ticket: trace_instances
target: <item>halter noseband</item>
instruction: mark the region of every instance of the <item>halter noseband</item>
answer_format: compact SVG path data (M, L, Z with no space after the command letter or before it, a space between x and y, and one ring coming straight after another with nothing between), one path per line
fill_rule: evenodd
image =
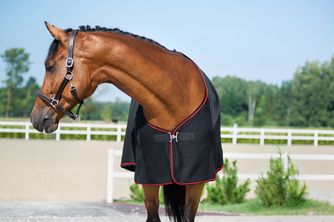
M40 91L39 90L38 96L44 101L51 107L58 112L62 112L69 117L74 120L76 120L80 119L79 112L81 107L84 102L84 101L79 99L77 93L77 91L72 81L73 79L73 74L72 72L74 64L73 56L74 46L74 41L75 37L78 32L78 30L73 30L70 35L68 51L68 55L65 62L67 69L66 73L63 80L60 85L56 94L54 97L50 98L45 94ZM59 103L63 92L66 86L70 81L70 92L72 96L76 99L79 104L75 114L63 108Z

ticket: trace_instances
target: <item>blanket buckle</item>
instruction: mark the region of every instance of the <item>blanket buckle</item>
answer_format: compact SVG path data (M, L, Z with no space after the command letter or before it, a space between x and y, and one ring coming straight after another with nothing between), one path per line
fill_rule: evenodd
M175 142L179 142L178 137L179 132L176 132L176 134L173 134L169 132L169 139L170 137L169 142L172 142L175 138Z

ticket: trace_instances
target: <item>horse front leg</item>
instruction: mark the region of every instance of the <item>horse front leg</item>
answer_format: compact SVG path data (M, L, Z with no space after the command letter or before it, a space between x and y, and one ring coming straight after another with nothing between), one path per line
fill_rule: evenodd
M161 222L159 215L159 190L160 186L151 186L143 185L144 192L145 198L145 205L147 212L147 218L146 222Z
M202 193L205 183L201 183L199 184L191 185L187 185L186 187L186 191L185 208L184 213L183 222L194 222L194 221L197 211Z

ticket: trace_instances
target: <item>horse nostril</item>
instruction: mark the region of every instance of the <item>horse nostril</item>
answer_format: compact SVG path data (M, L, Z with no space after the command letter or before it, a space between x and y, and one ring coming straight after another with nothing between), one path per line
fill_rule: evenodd
M43 120L46 121L52 118L50 117L52 116L47 115L45 116L44 116Z
M47 115L46 114L43 118L43 127L44 129L46 125L50 124L51 120L51 116Z

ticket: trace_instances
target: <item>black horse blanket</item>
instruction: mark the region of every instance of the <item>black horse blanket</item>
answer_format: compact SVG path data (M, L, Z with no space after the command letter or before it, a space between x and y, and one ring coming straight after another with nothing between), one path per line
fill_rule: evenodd
M198 109L180 124L171 132L158 128L147 122L143 114L143 110L140 104L132 100L131 102L122 156L121 167L135 172L135 182L139 184L150 185L162 185L175 183L180 185L195 184L215 180L217 172L223 168L223 154L221 145L220 130L220 120L219 99L214 87L211 82L205 74L201 72L202 77L205 84L206 92L206 97Z

